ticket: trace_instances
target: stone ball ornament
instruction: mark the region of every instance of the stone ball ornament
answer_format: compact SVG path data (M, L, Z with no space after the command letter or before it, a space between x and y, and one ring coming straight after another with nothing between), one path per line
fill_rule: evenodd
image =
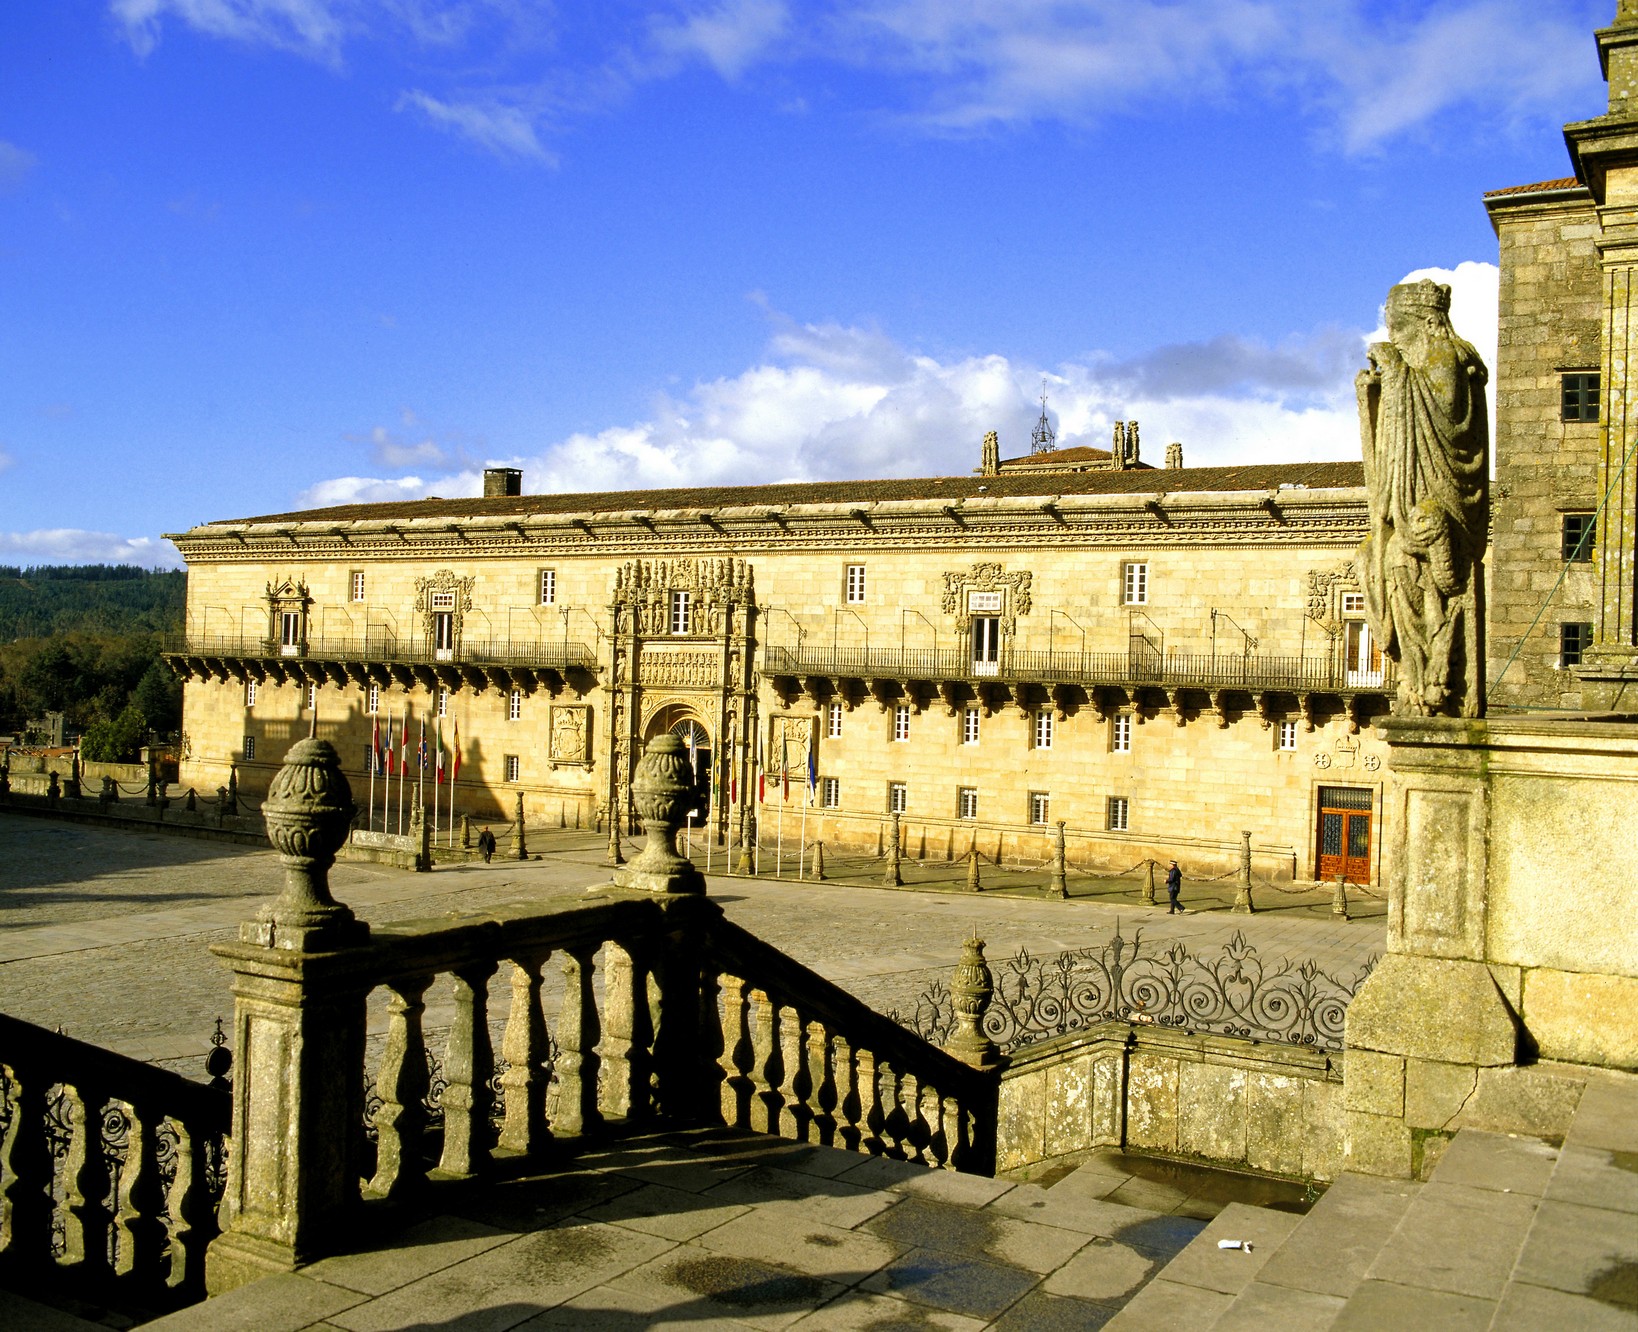
M676 851L676 837L698 798L684 744L678 736L666 733L650 742L637 765L631 787L636 810L648 837L642 853L614 877L621 886L657 893L705 894L707 888L701 871Z

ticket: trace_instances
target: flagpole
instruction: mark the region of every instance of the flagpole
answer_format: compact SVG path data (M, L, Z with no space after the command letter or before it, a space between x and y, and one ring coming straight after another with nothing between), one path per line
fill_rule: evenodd
M458 770L458 763L452 762L449 783L449 816L447 830L447 845L453 850L455 786L455 781ZM458 720L452 733L452 749L458 745Z
M378 765L379 743L379 717L374 719L372 735L372 750L370 758L370 781L367 805L369 812L369 830L374 832L374 817L373 800L376 771Z

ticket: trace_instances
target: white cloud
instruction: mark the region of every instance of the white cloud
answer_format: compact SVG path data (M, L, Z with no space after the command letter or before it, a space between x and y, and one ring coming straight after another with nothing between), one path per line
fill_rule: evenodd
M75 529L60 528L18 532L0 532L0 558L11 564L117 563L153 567L182 567L181 558L169 541L149 537L127 538L116 534Z
M654 23L652 30L655 43L664 51L701 57L724 77L732 80L756 59L767 54L788 32L790 15L784 0L725 0L706 9L683 17L667 17Z
M158 44L165 19L173 19L207 36L254 45L264 45L334 64L339 61L345 38L365 22L367 7L351 0L110 0L110 12L124 29L128 41L139 54L146 55Z
M556 158L545 150L536 133L532 113L521 105L495 100L442 100L421 90L413 90L400 95L396 108L416 110L429 122L440 128L453 132L500 156L514 156L555 163Z
M367 444L377 465L390 470L441 468L446 472L474 465L464 448L442 442L430 434L415 440L378 424L365 434L348 434L343 436L349 442ZM420 424L414 412L407 409L401 412L402 425L413 432Z
M459 497L481 494L481 473L459 473L425 480L415 475L390 479L348 476L321 481L300 494L298 502L301 506L317 508L343 505L420 499L435 493L445 497Z
M9 193L21 186L36 164L36 158L29 152L7 141L0 140L0 194Z

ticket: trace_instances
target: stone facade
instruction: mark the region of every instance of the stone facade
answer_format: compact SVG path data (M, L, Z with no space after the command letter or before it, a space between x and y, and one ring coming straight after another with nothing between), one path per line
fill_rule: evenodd
M782 822L794 841L811 761L819 786L806 837L878 852L898 785L907 854L1046 860L1055 822L1067 821L1079 861L1118 868L1165 851L1194 873L1230 871L1249 829L1260 876L1316 878L1320 788L1348 790L1376 822L1348 871L1357 880L1377 877L1382 751L1367 723L1386 706L1381 663L1343 661L1349 625L1358 621L1349 562L1366 520L1358 466L1324 464L814 485L632 495L528 496L370 506L209 525L175 537L190 566L187 633L170 658L186 680L184 785L261 790L291 744L312 732L336 745L362 806L370 804L368 752L374 730L411 713L410 747L460 726L462 761L455 812L499 819L523 792L531 819L592 826L612 804L631 826L630 764L656 734L693 735L714 831L731 844L756 828L766 844ZM975 634L995 634L994 660L976 661ZM447 786L435 822L448 828Z

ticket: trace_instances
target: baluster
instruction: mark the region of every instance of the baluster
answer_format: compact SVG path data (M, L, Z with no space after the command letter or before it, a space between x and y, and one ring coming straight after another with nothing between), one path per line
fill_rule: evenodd
M879 1087L878 1092L881 1102L880 1133L884 1155L900 1159L905 1157L905 1136L906 1120L900 1097L903 1091L901 1076L897 1068L884 1059L878 1062Z
M751 1075L755 1064L755 1052L750 1020L751 988L745 980L735 976L725 975L722 979L723 992L721 1024L723 1052L721 1056L722 1081L722 1110L724 1122L733 1127L749 1126L756 1088Z
M64 1165L64 1263L93 1275L101 1275L107 1270L110 1212L104 1201L111 1188L101 1112L104 1100L100 1092L64 1084L64 1116L71 1134Z
M904 1122L901 1145L906 1159L926 1164L927 1127L923 1117L922 1095L923 1091L921 1084L914 1074L907 1072L902 1075L899 1097L899 1103L902 1109Z
M597 1048L601 1033L593 985L596 943L568 948L564 958L563 972L565 981L558 1031L558 1054L556 1066L559 1094L554 1131L563 1134L583 1134L594 1131L603 1121L598 1107L599 1059Z
M949 1161L949 1146L945 1131L947 1100L933 1087L924 1087L924 1121L927 1131L927 1142L925 1153L928 1164L935 1167L944 1167Z
M808 1063L811 1088L809 1104L812 1115L812 1127L815 1140L830 1147L835 1142L837 1125L834 1112L838 1099L833 1073L831 1035L821 1022L810 1023L808 1045Z
M377 1131L377 1170L368 1187L376 1195L400 1198L424 1180L421 1152L427 1117L424 1101L428 1090L428 1068L422 1025L425 992L433 977L419 976L389 983L387 1038L377 1080L377 1093L383 1100L373 1120Z
M605 945L605 992L604 1039L597 1049L602 1061L599 1102L603 1115L633 1119L646 1117L651 1106L650 1083L652 1028L649 998L648 975L635 946L622 946L611 941Z
M812 1089L809 1075L806 1048L809 1024L798 1009L786 1009L781 1025L781 1050L785 1076L781 1089L784 1117L779 1130L782 1136L805 1142L810 1139L811 1111L808 1104Z
M765 991L752 989L750 998L753 1006L752 1025L753 1059L750 1073L753 1089L750 1111L750 1126L752 1130L777 1136L779 1132L781 1095L778 1089L783 1079L776 1006Z
M494 961L481 961L456 970L453 977L454 1014L447 1045L444 1071L446 1082L443 1094L444 1134L439 1170L446 1175L465 1177L477 1173L490 1158L488 1142L493 1094L490 1081L495 1069L488 1023L488 982L498 967Z
M841 1146L852 1151L863 1151L865 1113L861 1098L860 1070L857 1053L845 1038L838 1035L833 1038L832 1062L837 1091L836 1116L838 1123L838 1138Z
M942 1120L942 1139L944 1146L944 1155L941 1164L954 1170L964 1163L967 1145L963 1131L963 1118L958 1098L949 1097L941 1100Z
M507 1151L528 1154L540 1151L549 1136L545 1121L545 1097L549 1081L544 1065L548 1053L547 1034L541 1003L541 973L551 953L547 952L514 959L510 1013L503 1039L503 1054L509 1065L501 1080L505 1098L505 1117L498 1144Z
M861 1130L861 1148L872 1156L886 1154L886 1145L882 1136L885 1114L880 1097L881 1074L874 1053L863 1048L855 1051L857 1063L856 1081L860 1106L857 1121Z
M204 1268L206 1247L217 1232L215 1214L208 1188L206 1154L209 1131L199 1125L176 1119L177 1143L177 1169L166 1199L170 1217L168 1286L193 1298L204 1298Z
M694 1063L697 1078L702 1084L696 1103L696 1113L703 1119L721 1122L724 1075L722 1062L724 1053L723 1024L719 1009L721 989L719 974L708 964L700 973L696 1024L699 1046Z
M24 1073L8 1066L0 1071L11 1083L11 1116L0 1153L0 1252L15 1270L38 1270L52 1261L51 1240L53 1206L51 1194L54 1166L45 1130L50 1079L46 1073L31 1071Z
M122 1276L134 1274L139 1282L152 1279L156 1274L167 1237L161 1213L164 1198L159 1176L158 1155L158 1130L163 1120L131 1106L129 1118L129 1137L125 1164L119 1175L116 1219L116 1273Z

